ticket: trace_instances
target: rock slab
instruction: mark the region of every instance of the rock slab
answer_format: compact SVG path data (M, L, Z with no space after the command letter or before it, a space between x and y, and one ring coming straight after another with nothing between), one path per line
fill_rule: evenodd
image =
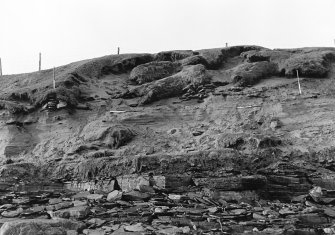
M73 221L64 219L51 220L45 219L27 219L25 220L18 220L4 223L0 230L0 235L14 235L18 234L23 235L39 234L58 235L66 235L68 230L73 230L80 231L84 228L84 224L80 222Z

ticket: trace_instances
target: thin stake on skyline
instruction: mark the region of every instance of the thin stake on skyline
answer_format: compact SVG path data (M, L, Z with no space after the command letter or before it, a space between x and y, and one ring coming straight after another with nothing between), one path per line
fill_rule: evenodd
M39 53L39 71L41 71L41 53Z
M0 76L2 76L2 68L1 57L0 60Z
M55 74L55 67L53 67L53 88L55 91L56 87Z
M296 70L298 83L299 90L300 96L302 93L300 84L299 73L298 75L298 70Z
M120 52L120 47L118 47L117 52L118 56Z

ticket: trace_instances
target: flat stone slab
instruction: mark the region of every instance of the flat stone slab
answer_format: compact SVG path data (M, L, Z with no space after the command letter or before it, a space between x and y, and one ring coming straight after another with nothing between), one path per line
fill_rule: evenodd
M65 219L50 220L48 219L27 219L25 220L17 220L4 223L0 230L0 235L31 234L44 234L63 235L67 235L66 231L71 230L81 231L85 227L84 223Z
M86 217L89 213L90 211L90 207L86 206L76 206L78 207L74 207L60 210L54 211L50 211L48 212L52 218L67 218L82 219Z
M263 188L266 184L267 181L265 176L257 175L253 175L255 176L231 176L215 178L194 178L193 180L194 182L197 186L209 188L216 189L224 191L243 190L253 190Z

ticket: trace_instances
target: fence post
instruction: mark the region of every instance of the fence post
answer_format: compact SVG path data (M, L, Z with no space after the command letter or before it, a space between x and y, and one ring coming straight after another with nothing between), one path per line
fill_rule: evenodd
M118 47L117 53L119 56L120 51L120 47Z
M228 47L228 43L225 43L226 47Z
M41 53L39 53L39 71L41 71Z
M299 77L298 70L296 70L298 82L299 92L300 96L302 94L301 90L300 81Z
M55 91L56 87L55 74L55 67L53 67L53 88Z
M0 60L0 76L2 76L2 68L1 57Z

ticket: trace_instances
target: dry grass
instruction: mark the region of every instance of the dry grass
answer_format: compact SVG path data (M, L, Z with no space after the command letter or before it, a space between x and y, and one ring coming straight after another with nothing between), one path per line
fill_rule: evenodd
M92 80L99 79L100 77L121 69L119 72L128 72L139 63L144 63L152 60L152 56L149 54L125 54L121 55L111 55L93 59L81 61L55 68L56 76L56 84L57 88L53 90L53 69L44 70L36 72L30 73L11 75L6 75L1 77L0 90L0 108L7 109L14 113L32 110L24 107L32 105L35 109L40 107L46 102L49 95L55 93L57 94L57 98L68 103L71 106L77 106L80 93L80 84L88 82L88 84Z
M328 79L322 82L323 83L319 86L320 92L326 95L331 97L335 97L335 77L332 77Z
M57 89L53 91L53 73L52 69L29 73L13 75L6 75L1 77L0 88L0 107L15 112L24 112L40 108L46 102L49 95L56 92L58 99L66 102L71 106L76 106L80 99L82 85L89 86L96 84L96 80L110 74L128 73L136 66L153 61L155 57L149 54L123 54L121 55L110 55L93 59L81 61L62 66L56 68L56 79ZM325 77L329 69L329 64L335 60L335 50L332 48L307 48L287 50L269 50L261 47L253 46L235 46L233 47L201 50L197 51L178 51L157 53L156 58L172 60L180 59L198 54L201 60L203 59L207 69L215 69L222 68L226 63L228 58L239 56L242 52L253 50L269 58L271 62L278 64L280 72L283 67L283 70L288 77L292 71L299 70L302 76ZM169 97L181 93L181 89L187 84L192 83L203 83L207 81L207 77L202 70L196 70L192 71L184 70L180 75L175 74L169 77L153 82L150 87L144 86L137 89L146 92L141 96L148 95L149 91L154 101L155 96L163 98ZM152 74L156 75L157 71L153 70ZM32 105L34 109L28 108ZM161 77L165 77L165 72Z
M287 59L284 64L285 74L286 76L291 77L295 76L297 69L301 76L318 78L322 78L327 77L329 70L329 63L335 61L335 51L312 51L312 52L296 54Z

